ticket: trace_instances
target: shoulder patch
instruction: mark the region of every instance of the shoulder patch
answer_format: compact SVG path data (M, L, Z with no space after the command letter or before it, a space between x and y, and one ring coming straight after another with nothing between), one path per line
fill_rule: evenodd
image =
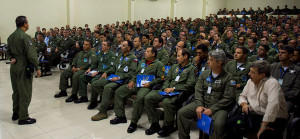
M137 60L136 58L132 61L137 62L138 62L138 58Z
M236 85L236 81L234 80L230 80L230 85L235 86Z
M32 41L30 40L28 42L30 47L31 45L32 47Z

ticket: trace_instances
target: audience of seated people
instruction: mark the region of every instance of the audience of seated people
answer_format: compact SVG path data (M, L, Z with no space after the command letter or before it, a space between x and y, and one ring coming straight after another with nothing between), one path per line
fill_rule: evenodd
M145 20L145 22L140 21L126 22L118 22L111 24L97 24L93 30L86 24L84 28L75 26L71 29L69 25L60 28L56 27L42 30L38 26L35 36L38 51L47 56L50 60L52 66L56 66L64 57L60 56L68 52L68 57L72 62L71 66L61 73L59 93L55 95L56 98L67 96L67 91L68 78L72 78L72 95L65 101L79 103L91 101L87 109L93 109L100 105L99 112L90 119L97 121L108 118L107 112L114 103L116 118L112 120L110 124L127 123L124 107L125 102L131 94L137 94L131 119L131 123L127 130L129 134L137 130L137 125L145 105L147 114L151 127L145 131L148 136L157 132L161 136L166 136L172 133L175 122L175 105L177 97L165 98L156 93L163 90L167 92L195 92L195 101L179 110L178 116L179 138L189 138L189 132L190 128L189 119L200 118L202 113L212 117L214 121L214 128L213 135L209 138L221 138L224 134L224 130L227 114L233 104L238 103L242 106L244 111L250 107L253 108L251 112L257 113L256 124L262 123L261 127L255 127L254 131L260 134L266 129L273 128L281 133L282 129L276 126L281 123L286 124L287 115L299 101L299 83L300 73L299 66L300 60L299 56L300 42L300 14L294 18L286 16L268 16L264 13L273 12L273 8L269 7L262 10L255 11L251 8L247 12L244 8L241 12L252 14L251 17L244 16L240 18L235 16L227 17L208 16L204 19L196 18L166 18ZM136 88L136 74L154 74L157 78L154 82L146 83L143 88ZM157 103L162 101L165 113L163 128L160 128L155 110ZM271 87L276 88L276 92L270 92L270 88L266 88L261 92L254 87L261 84L272 85L269 83L277 83ZM251 93L264 93L263 98L252 101L253 97ZM87 99L87 83L92 85L91 98ZM158 83L163 83L163 87L155 90L150 89ZM168 74L162 74L165 70L165 66L172 66ZM266 66L271 65L271 70L262 69L261 64ZM276 94L272 99L267 99L266 96ZM113 74L117 76L109 80L106 79ZM265 104L259 107L257 103ZM274 108L278 108L285 107L279 110ZM277 119L281 121L277 124Z
M295 6L293 6L293 9L289 9L287 5L286 4L284 9L280 9L279 5L274 11L273 8L269 6L265 7L264 7L263 11L259 6L258 8L255 12L252 8L251 6L248 11L244 8L240 11L240 9L235 9L237 10L232 9L230 12L227 8L221 9L219 9L218 13L217 11L217 15L251 15L256 13L257 14L266 13L264 14L272 13L276 15L296 15L300 13L300 9L296 9L298 8Z

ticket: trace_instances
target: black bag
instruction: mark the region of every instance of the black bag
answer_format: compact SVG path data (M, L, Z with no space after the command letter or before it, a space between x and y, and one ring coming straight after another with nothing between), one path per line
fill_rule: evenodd
M242 112L242 108L236 104L233 109L229 112L227 121L226 122L226 132L229 134L237 136L241 136L247 132L245 131L247 131L252 128L251 115L249 111L247 116L247 114Z

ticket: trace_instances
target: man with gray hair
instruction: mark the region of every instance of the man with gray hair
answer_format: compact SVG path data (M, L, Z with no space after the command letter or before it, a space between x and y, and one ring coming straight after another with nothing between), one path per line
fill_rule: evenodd
M210 69L203 71L198 80L196 84L195 91L195 98L192 103L191 103L179 110L178 115L178 135L180 139L187 139L191 137L189 137L191 121L189 120L196 118L201 119L203 114L207 115L213 119L213 127L214 129L210 138L213 139L217 139L222 138L227 115L228 111L235 100L235 93L236 81L233 79L231 74L226 72L223 68L226 56L223 50L215 50L210 52L209 53L209 57L208 64Z
M251 112L252 129L248 130L247 132L256 134L257 138L269 139L270 138L282 138L288 116L287 107L286 101L280 85L276 79L270 76L270 67L269 63L264 60L259 60L254 62L250 66L250 70L249 75L251 79L250 81L249 79L239 98L238 104L242 107L242 111L247 114Z

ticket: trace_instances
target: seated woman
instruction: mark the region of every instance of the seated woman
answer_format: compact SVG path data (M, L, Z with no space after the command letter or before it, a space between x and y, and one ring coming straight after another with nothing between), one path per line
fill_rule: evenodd
M263 60L259 60L254 62L250 65L250 69L249 76L252 78L247 83L241 95L240 95L238 103L242 107L242 111L247 114L250 112L251 114L252 129L249 130L248 133L256 133L257 138L262 139L271 139L269 138L276 139L282 139L284 129L287 122L288 115L286 103L284 95L278 82L276 79L270 76L270 67L269 63Z

